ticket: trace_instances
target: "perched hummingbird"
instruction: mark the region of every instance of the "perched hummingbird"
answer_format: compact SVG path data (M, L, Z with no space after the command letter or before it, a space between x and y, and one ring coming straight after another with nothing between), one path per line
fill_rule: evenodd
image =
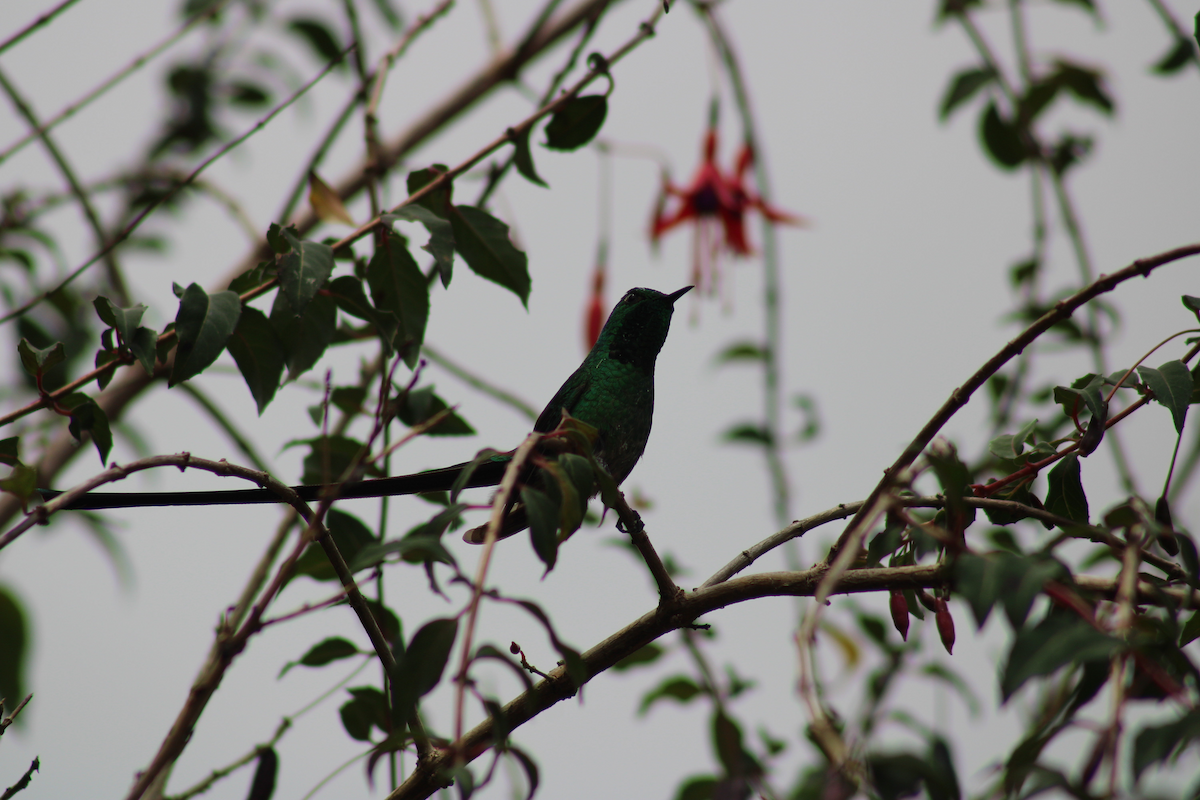
M592 450L599 462L618 485L628 476L644 452L651 429L654 397L654 367L669 330L674 303L693 287L689 286L667 295L645 287L630 289L612 310L594 346L576 371L564 383L539 416L533 430L548 433L558 426L564 412L596 429L600 435ZM84 510L156 506L253 504L282 502L271 490L261 489L184 492L87 493L66 508ZM361 498L448 491L468 464L459 465L408 475L346 483L338 490L338 498ZM498 485L512 455L500 454L475 468L465 487L469 488ZM512 535L527 526L521 508L511 512L501 536ZM321 499L327 487L319 484L292 487L306 502ZM482 541L481 529L473 529L463 538L476 544ZM39 490L45 501L62 493L54 490Z

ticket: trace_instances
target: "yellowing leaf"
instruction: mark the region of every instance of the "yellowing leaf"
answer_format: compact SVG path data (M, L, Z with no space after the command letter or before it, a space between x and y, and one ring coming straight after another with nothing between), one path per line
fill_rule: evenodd
M328 222L340 222L355 228L356 224L349 214L337 193L321 179L314 171L309 173L310 190L309 200L315 214L322 220Z

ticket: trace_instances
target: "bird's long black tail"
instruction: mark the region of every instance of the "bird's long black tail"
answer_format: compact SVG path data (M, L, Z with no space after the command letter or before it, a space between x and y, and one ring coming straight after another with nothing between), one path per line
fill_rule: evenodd
M284 501L279 495L267 489L260 489L173 492L87 493L65 507L70 510L94 510L118 508L279 503ZM346 499L415 494L450 490L468 463L425 472L344 484L337 492L337 497ZM471 475L464 488L486 487L498 484L506 466L506 460L495 459L480 464ZM329 486L316 484L290 487L306 502L316 501L322 498ZM40 493L46 502L63 492L41 488Z

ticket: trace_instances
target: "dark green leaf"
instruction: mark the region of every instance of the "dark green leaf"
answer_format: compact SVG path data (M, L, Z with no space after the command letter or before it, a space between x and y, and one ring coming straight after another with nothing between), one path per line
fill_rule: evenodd
M1052 612L1036 627L1024 628L1017 632L1001 677L1002 696L1006 702L1028 679L1049 675L1069 663L1083 664L1094 661L1106 661L1122 646L1118 640L1098 631L1082 619L1065 612Z
M544 187L548 186L544 180L537 174L530 148L530 142L531 128L527 128L524 132L515 136L512 140L514 146L513 161L519 173L532 183Z
M93 300L93 304L101 320L107 325L116 330L122 344L128 346L131 342L147 307L141 304L126 308L117 307L107 298L99 296Z
M169 384L173 386L198 374L211 365L225 348L226 343L236 327L241 313L241 302L237 293L228 290L209 295L197 283L191 283L183 293L175 322L178 344Z
M271 94L259 84L241 80L230 82L229 89L229 99L231 104L251 108L255 108L270 104Z
M1187 295L1183 295L1181 299L1185 307L1196 314L1200 315L1200 297L1191 296Z
M1169 75L1180 71L1189 63L1196 60L1196 49L1191 40L1184 37L1179 37L1171 48L1151 67L1151 71L1160 75Z
M248 306L243 309L236 329L230 338L227 347L255 400L259 416L273 398L281 379L286 359L285 348L267 317L256 308Z
M386 699L382 692L373 687L356 687L347 691L353 696L339 710L340 715L344 728L351 737L360 741L370 741L370 731L373 726L385 732L387 728L387 706Z
M771 442L770 434L763 426L748 422L734 424L721 435L721 439L727 442L753 444L764 446L770 446Z
M1162 725L1145 727L1136 735L1132 757L1132 765L1136 781L1146 768L1157 762L1164 761L1173 755L1181 752L1191 746L1200 736L1200 710L1191 710L1175 721Z
M1064 457L1048 474L1048 488L1045 502L1046 508L1050 511L1083 524L1088 524L1088 504L1080 478L1081 470L1078 456L1071 454Z
M666 651L656 643L651 642L618 661L611 669L620 672L639 666L648 665L658 660Z
M867 761L875 789L882 800L897 800L915 795L919 792L928 771L927 766L920 757L907 753L897 754L877 754L868 756Z
M681 703L686 704L703 692L690 677L680 675L666 678L655 688L642 697L638 713L643 716L654 703L662 699L673 699Z
M740 775L745 773L743 756L744 750L742 733L738 724L719 709L712 716L712 733L714 749L727 775Z
M1060 60L1056 62L1057 71L1055 75L1065 88L1082 102L1092 105L1104 113L1111 115L1114 110L1114 104L1103 82L1103 75L1098 71L1065 61Z
M327 515L326 524L335 545L345 561L350 562L356 557L360 550L376 541L375 535L357 518L333 508ZM312 542L297 561L294 572L295 576L304 575L318 581L330 581L338 579L320 543Z
M702 775L688 777L680 786L673 800L715 800L719 795L718 781L715 777L708 775ZM821 770L821 776L824 777L824 770Z
M1200 638L1200 610L1193 613L1183 627L1180 635L1179 644L1181 648Z
M429 312L428 284L420 269L409 253L404 239L395 235L389 235L384 245L377 249L368 266L367 279L374 304L379 310L391 312L401 324L393 346L402 353L409 368L415 368L424 336Z
M449 618L431 620L421 627L413 636L391 675L395 711L400 719L408 719L420 698L429 692L439 683L450 656L457 633L457 620Z
M452 194L452 184L447 182L436 189L418 199L416 203L427 208L440 218L448 220L450 212L447 208ZM410 196L448 172L448 166L441 164L434 164L427 168L413 171L408 174L406 183Z
M357 647L347 640L340 637L330 637L311 647L299 660L287 663L281 671L279 677L283 676L294 666L320 667L339 660L351 657L360 653Z
M517 295L526 307L531 286L526 254L514 247L509 238L509 226L481 210L470 206L456 206L451 217L456 249L472 270L481 276L496 283Z
M1174 360L1166 363L1155 369L1142 366L1138 368L1138 374L1154 395L1155 400L1168 409L1171 413L1177 433L1182 433L1188 408L1193 392L1193 378L1188 368L1182 361Z
M518 748L509 745L505 752L519 762L525 772L528 786L526 800L532 800L535 794L539 784L539 773L537 765L531 758Z
M24 368L30 375L37 376L43 375L55 366L66 360L65 349L63 343L57 342L52 346L41 349L36 348L26 339L22 338L18 345L18 351Z
M382 219L389 223L400 220L419 222L424 226L430 235L429 241L420 247L433 256L443 287L448 287L451 279L454 253L454 234L449 220L437 214L424 204L416 203L400 207L390 214L383 215Z
M714 364L718 366L732 362L739 361L761 362L767 359L767 350L756 342L743 341L734 343L728 346L715 356Z
M281 293L287 300L296 315L303 315L309 303L326 283L334 267L332 250L329 245L308 241L302 241L292 251L281 260L279 275Z
M979 629L985 623L998 597L1000 589L1000 570L994 560L970 554L964 554L959 556L955 563L956 591L966 599L970 605Z
M267 242L275 254L284 254L290 251L292 247L290 240L297 238L298 234L296 229L292 224L285 228L276 223L271 223L267 233ZM240 278L246 278L250 273L244 273ZM260 263L256 269L264 267L264 263ZM289 237L284 235L286 231L292 235Z
M11 589L0 583L0 642L5 643L0 649L0 698L4 698L6 706L5 710L8 714L23 700L27 693L23 675L29 659L28 640L29 628L23 606Z
M102 464L106 462L112 446L112 437L107 416L101 407L89 396L79 393L71 393L58 398L58 405L70 410L71 417L68 430L77 441L81 441L83 432L89 432L99 453Z
M1018 128L1009 120L1002 118L995 104L989 103L981 118L980 136L986 152L994 159L997 164L1006 169L1014 169L1022 164L1027 156L1026 148L1021 138Z
M1007 434L999 436L989 442L989 451L998 458L1009 460L1017 460L1024 451L1024 446L1034 434L1038 421L1034 419L1021 428L1016 434Z
M978 91L993 81L995 77L994 72L989 68L968 68L960 71L954 75L941 101L939 115L942 120L947 119L955 109L972 98Z
M270 800L275 790L279 760L276 751L271 747L266 747L258 752L258 762L246 800Z
M406 425L414 427L431 419L449 408L445 401L434 393L434 387L428 386L406 392L397 399L396 415ZM454 436L473 435L476 431L455 412L451 412L438 423L425 432L428 436Z
M547 571L552 569L556 563L558 543L557 532L560 520L559 508L545 493L528 486L521 489L521 495L530 525L531 542L538 557L546 566Z
M158 335L156 331L142 326L135 330L131 341L127 343L131 352L143 367L147 374L153 374L157 351Z
M276 295L270 314L270 322L285 350L289 380L294 380L314 366L320 359L332 340L336 330L337 306L333 298L324 294L318 294L308 303L304 314L298 317L281 291Z
M342 48L329 26L322 20L311 17L295 17L286 24L288 29L299 36L312 50L319 60L329 61L339 58Z
M592 140L604 123L607 111L607 98L601 94L575 97L567 101L551 118L545 129L547 137L545 144L548 148L565 151L575 150Z

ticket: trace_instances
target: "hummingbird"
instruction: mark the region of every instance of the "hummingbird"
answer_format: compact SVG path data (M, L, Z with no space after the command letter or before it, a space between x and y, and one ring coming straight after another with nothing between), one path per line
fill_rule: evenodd
M628 476L644 452L651 431L654 399L654 367L669 330L675 302L693 287L687 286L668 295L649 288L631 288L612 310L595 343L578 368L565 381L536 420L533 430L545 434L557 428L564 412L590 426L599 433L592 450L598 462L618 485ZM65 507L69 510L89 510L157 506L228 505L283 502L278 495L266 489L179 492L87 493ZM469 462L414 474L344 483L340 487L312 484L290 487L305 501L317 501L330 489L341 499L405 495L450 490ZM498 485L512 456L503 452L476 466L464 489ZM509 513L500 538L511 536L528 526L519 503ZM483 528L469 530L463 539L474 544L483 542ZM41 489L44 502L62 492Z

